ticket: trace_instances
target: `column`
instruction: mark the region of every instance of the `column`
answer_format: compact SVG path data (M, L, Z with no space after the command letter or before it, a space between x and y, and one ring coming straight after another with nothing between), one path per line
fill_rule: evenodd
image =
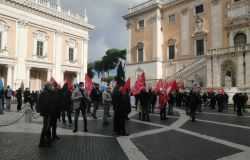
M17 51L15 57L16 55L16 61L17 59L16 65L15 78L14 78L16 82L16 86L19 87L23 81L25 84L26 74L25 76L26 71L25 62L27 51L27 21L23 20L18 20L17 35Z
M246 65L245 63L246 67L245 65L246 73L246 86L249 87L250 87L250 68L249 70L250 66L250 62L249 64L250 60L250 51L247 51L245 55L245 59Z
M54 58L54 64L55 62L53 69L53 78L58 81L60 81L62 76L61 69L61 64L63 63L62 60L62 33L64 33L60 30L56 30L55 33L55 46L54 55L53 60Z
M215 57L213 57L213 65L212 63L213 67L213 86L218 87L219 87L220 81L219 83L220 78L219 71L219 60L217 56Z
M77 81L76 82L78 83L82 80L80 78L81 72L77 72L76 75L77 73Z
M211 20L211 28L212 44L212 49L219 48L223 47L222 46L222 22L223 24L222 20L221 5L220 0L213 0L211 5L211 15L212 13Z
M127 21L127 25L128 39L128 43L126 57L127 64L131 63L131 33L132 35L131 28L131 22L129 21Z
M12 87L13 81L13 76L12 78L13 72L13 66L12 65L8 65L7 76L7 85L9 85L12 89L13 85Z
M182 55L187 55L191 54L189 52L189 15L187 7L186 9L182 10L181 19L181 49Z
M207 87L212 87L213 85L213 81L212 83L213 74L212 76L213 72L213 66L212 65L213 61L213 57L210 57L207 61Z
M244 66L243 62L244 64L243 59L243 55L242 53L238 53L238 57L237 59L238 65L237 69L238 67L237 75L237 79L236 77L237 81L237 85L235 86L240 87L244 86L244 69L243 64Z
M61 85L65 84L64 83L64 77L65 71L63 69L61 72Z
M25 80L26 84L26 87L30 88L30 73L31 67L27 66L26 67L26 82Z
M83 61L82 68L83 66L82 71L82 77L81 75L82 80L85 80L85 75L87 72L87 65L88 61L87 63L88 57L88 38L86 39L84 39L83 46Z
M52 72L51 69L48 69L47 72L47 81L49 81L50 80L52 76Z
M161 13L160 9L157 9L154 16L153 17L153 55L152 60L161 61L162 59L162 37L161 26L162 28L161 21Z
M35 84L36 88L35 86L36 90L40 90L39 83L39 72L36 72L35 75L35 79L36 77L35 82Z

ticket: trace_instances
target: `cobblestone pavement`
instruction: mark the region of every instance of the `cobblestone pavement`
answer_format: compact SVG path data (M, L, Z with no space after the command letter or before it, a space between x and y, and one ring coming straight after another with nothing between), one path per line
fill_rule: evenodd
M108 120L112 123L108 126L102 126L102 110L98 110L97 121L88 114L88 133L82 132L83 126L82 118L79 119L79 132L72 133L73 126L67 125L63 127L62 122L58 122L58 127L57 131L61 139L54 142L50 148L38 148L39 139L42 126L42 117L34 119L32 123L24 123L23 112L6 112L0 116L0 139L0 160L13 160L18 159L27 160L32 159L36 160L43 159L50 160L58 159L67 160L69 159L80 160L84 159L89 160L150 160L161 160L165 159L174 160L249 160L250 154L250 112L245 112L243 117L237 117L231 107L219 114L216 110L211 110L207 108L203 108L203 112L197 114L197 121L194 123L190 121L190 117L186 115L184 110L180 108L175 108L174 115L168 116L168 120L160 120L159 112L157 109L154 114L150 114L150 122L138 120L138 116L137 112L133 110L130 115L131 120L126 122L126 127L130 135L125 137L120 137L113 133L112 117Z

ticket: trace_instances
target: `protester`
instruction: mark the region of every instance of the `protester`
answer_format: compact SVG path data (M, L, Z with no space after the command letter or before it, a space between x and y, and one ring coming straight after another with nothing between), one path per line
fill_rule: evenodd
M237 103L238 95L240 94L236 93L234 94L232 100L233 98L233 104L234 102L233 106L234 104L234 111L237 111Z
M174 102L175 102L173 93L170 91L168 94L169 98L168 105L169 103L168 110L168 115L172 115L173 114L173 110Z
M131 104L130 97L130 93L129 89L126 89L124 93L125 105L126 110L126 114L125 118L126 120L130 120L130 117L129 119L128 115L131 111Z
M99 107L100 97L101 94L99 90L99 86L97 83L93 89L92 88L91 94L91 98L93 105L93 112L91 116L93 116L94 119L97 119L96 113Z
M217 99L218 108L218 112L222 112L222 111L224 104L224 95L223 97L222 93L218 93L216 97Z
M140 103L142 111L142 120L145 121L145 120L150 121L149 116L148 107L149 101L149 97L148 93L147 93L145 88L142 88L138 96L138 99Z
M242 110L244 106L245 102L245 98L244 94L240 93L239 93L236 102L237 100L237 114L238 116L242 116Z
M245 109L247 105L248 100L248 96L247 93L244 93L244 103L243 112L245 112Z
M22 102L22 91L20 87L17 91L16 97L17 99L17 104L18 102L17 107L17 111L20 111L21 110Z
M3 88L0 92L0 114L3 114L3 108L4 110L2 102L3 100L3 96L4 92L3 94Z
M65 83L62 88L61 90L62 102L62 121L64 126L66 125L65 112L67 112L68 122L69 120L69 125L72 125L72 121L71 114L72 110L71 108L72 104L71 97L72 96L67 83Z
M5 92L6 104L6 108L9 112L11 109L11 105L12 91L10 87L11 86L7 86L7 88Z
M86 114L87 106L87 102L88 96L84 86L84 83L82 82L79 83L79 88L78 88L74 91L72 95L73 107L75 111L75 127L73 131L74 133L78 131L78 118L81 110L81 112L83 117L84 127L84 132L88 132L87 127L87 118Z
M161 121L162 120L166 120L167 119L166 115L166 111L167 101L167 99L168 101L167 96L164 95L164 91L162 90L160 93L159 98L159 102L160 116Z
M197 91L195 89L191 91L190 92L190 111L191 111L190 115L192 119L192 122L195 122L195 116L197 108L201 100L198 95Z
M39 97L38 103L40 115L43 116L43 128L42 128L40 140L39 147L47 147L51 145L51 138L50 133L51 121L52 117L56 112L55 89L54 85L50 82L46 82L44 86L44 90L41 93Z
M149 112L154 113L154 108L157 100L157 96L155 92L151 89L149 89Z
M127 110L124 97L122 94L120 87L116 87L113 94L112 101L114 109L114 132L115 132L119 135L123 136L127 136L130 135L126 132L125 127L125 122L126 110Z
M207 99L208 95L207 97L207 92L204 92L202 96L202 100L203 100L204 107L207 107Z
M104 109L103 114L103 125L105 125L105 126L110 124L110 122L108 122L108 119L109 109L112 102L111 91L111 89L108 85L105 90L102 94L102 101L103 111Z

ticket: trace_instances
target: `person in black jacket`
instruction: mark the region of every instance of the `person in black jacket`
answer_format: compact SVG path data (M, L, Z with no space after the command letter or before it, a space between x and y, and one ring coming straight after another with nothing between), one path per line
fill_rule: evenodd
M145 88L142 88L138 96L138 100L140 101L140 103L142 111L142 119L143 121L147 120L148 121L150 120L149 117L148 107L149 103L149 94L147 93Z
M62 119L63 125L66 125L65 114L65 112L67 112L68 122L69 120L69 125L72 125L72 120L71 116L72 108L71 93L68 87L68 85L69 84L65 83L62 88L61 91L62 100L61 98L62 104Z
M18 102L17 106L17 110L20 111L21 110L22 102L22 91L20 87L17 91L16 97L17 99L17 104Z
M154 113L154 108L157 100L157 96L155 92L153 91L151 90L153 89L149 89L149 113L151 110L151 113Z
M124 94L124 99L126 111L126 115L125 118L126 120L130 120L130 117L129 119L128 115L131 111L131 104L130 97L130 93L129 89L126 89L125 93Z
M218 112L222 112L222 111L224 104L224 96L220 93L218 93L216 97L217 99L218 108Z
M171 91L170 93L169 91L168 97L169 95L170 100L169 98L168 105L169 103L168 111L168 115L172 115L173 113L173 108L175 100L174 101L174 96Z
M112 96L112 101L114 109L114 132L115 132L119 135L125 136L130 135L126 132L125 127L125 121L127 106L126 108L125 97L122 93L120 87L116 87Z
M199 104L200 102L201 104L201 99L200 99L198 94L196 90L194 90L190 92L190 112L191 110L190 115L192 119L192 122L195 122L195 116L197 108Z
M234 107L234 111L237 111L237 103L238 95L240 94L236 93L234 94L232 100L233 98Z
M97 111L99 107L101 92L99 90L99 86L97 83L93 89L92 88L91 95L91 99L93 103L93 113L90 115L93 116L94 119L97 119L96 114Z
M44 89L41 93L38 100L40 111L40 115L43 116L43 128L42 128L40 140L39 147L47 147L51 145L51 138L49 132L50 134L51 121L52 117L56 111L56 103L55 98L56 94L55 87L52 82L46 82Z
M244 106L245 101L245 97L243 93L239 93L237 99L237 114L238 116L242 116L242 110Z

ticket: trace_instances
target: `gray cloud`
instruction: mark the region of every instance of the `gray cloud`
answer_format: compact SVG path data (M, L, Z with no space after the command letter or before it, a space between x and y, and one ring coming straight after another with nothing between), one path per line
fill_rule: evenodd
M121 17L128 13L128 8L130 4L135 5L146 0L62 0L63 8L71 9L79 13L83 14L85 9L87 10L87 14L89 19L89 23L94 25L96 28L90 32L89 50L88 59L90 63L101 58L105 53L107 49L114 48L124 49L127 47L128 39L125 20ZM55 1L57 0L52 0Z

